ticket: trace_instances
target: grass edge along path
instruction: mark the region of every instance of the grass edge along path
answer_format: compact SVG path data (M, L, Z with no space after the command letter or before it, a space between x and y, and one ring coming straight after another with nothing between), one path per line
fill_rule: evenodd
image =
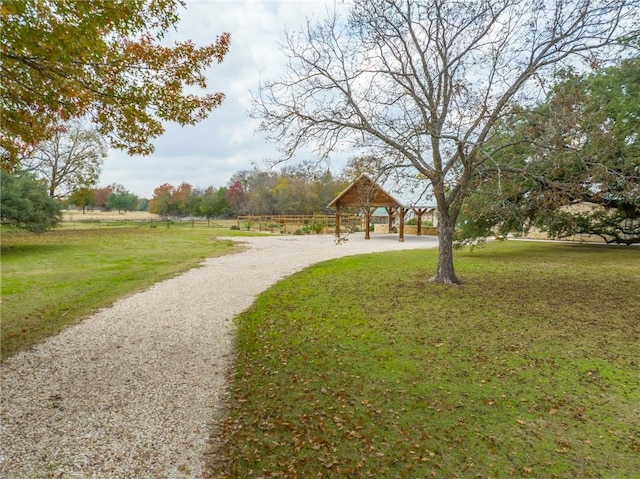
M237 357L230 388L227 415L216 434L208 478L284 477L289 478L486 478L535 477L539 478L640 477L640 298L640 250L633 248L518 242L506 242L456 254L457 270L467 283L457 287L430 284L427 279L435 267L436 251L410 251L350 257L318 264L280 282L259 297L251 309L237 319Z
M233 242L216 240L216 235L242 235L228 229L202 228L148 228L60 230L38 235L23 233L3 233L1 237L2 269L1 295L2 299L1 338L1 350L3 359L44 339L77 322L98 308L107 307L119 298L142 290L158 282L175 276L200 265L204 259L234 252Z

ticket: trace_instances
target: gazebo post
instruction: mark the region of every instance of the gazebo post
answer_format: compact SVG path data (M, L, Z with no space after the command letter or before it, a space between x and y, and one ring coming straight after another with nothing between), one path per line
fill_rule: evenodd
M428 210L425 208L415 208L414 206L413 210L415 213L417 217L417 234L419 237L422 233L422 218L423 214Z
M400 242L404 242L404 222L405 216L408 211L408 208L403 207L399 207L398 210L399 217L400 221L399 226L399 240Z
M386 232L390 233L392 232L393 224L393 216L395 212L395 208L393 207L386 207L385 209L388 215L388 231Z
M342 207L338 205L336 208L336 214L335 218L336 220L335 231L335 235L338 239L340 236L340 220L342 211Z
M365 240L369 240L370 238L370 224L371 212L371 208L367 207L366 207L364 211L365 213Z

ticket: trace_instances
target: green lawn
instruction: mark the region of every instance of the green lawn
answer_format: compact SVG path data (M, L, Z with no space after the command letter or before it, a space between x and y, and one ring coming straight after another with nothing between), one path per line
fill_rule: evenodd
M215 235L229 236L235 233L227 228L189 227L138 227L130 228L105 227L98 229L52 231L41 235L22 233L3 232L1 238L1 298L1 350L3 359L75 322L97 308L107 306L118 298L195 267L205 258L228 253L232 246L230 242L215 241Z
M435 268L436 251L411 251L353 257L318 264L277 284L259 298L253 307L238 319L237 355L226 416L215 442L210 477L365 478L640 478L640 248L517 242L511 241L457 253L456 267L465 284L459 287L427 283Z

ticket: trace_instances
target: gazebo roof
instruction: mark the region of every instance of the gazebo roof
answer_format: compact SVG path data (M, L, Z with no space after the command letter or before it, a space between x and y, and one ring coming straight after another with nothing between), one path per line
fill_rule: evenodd
M363 173L331 202L328 206L332 208L351 207L360 207L364 206L371 207L403 207L403 205L390 194L378 185L365 174Z

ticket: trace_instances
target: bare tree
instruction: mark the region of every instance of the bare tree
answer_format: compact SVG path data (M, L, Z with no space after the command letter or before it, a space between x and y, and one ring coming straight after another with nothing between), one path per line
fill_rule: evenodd
M621 52L638 34L638 0L486 0L464 1L438 0L353 0L348 18L344 19L335 13L319 23L308 21L300 33L289 33L283 49L288 58L288 71L282 78L262 83L254 101L254 116L262 120L261 128L282 147L284 158L290 158L301 145L311 145L325 158L338 146L364 149L388 161L390 166L415 168L431 185L438 210L440 248L435 282L458 283L453 264L453 235L456 221L474 175L491 154L483 148L498 120L509 111L514 103L530 103L541 97L541 85L559 69L582 62L605 62Z
M99 178L103 161L107 154L106 146L97 132L88 128L78 121L74 121L57 125L51 138L36 146L27 158L21 160L21 166L33 172L47 181L49 194L52 197L64 197L71 194L76 190L95 186Z

